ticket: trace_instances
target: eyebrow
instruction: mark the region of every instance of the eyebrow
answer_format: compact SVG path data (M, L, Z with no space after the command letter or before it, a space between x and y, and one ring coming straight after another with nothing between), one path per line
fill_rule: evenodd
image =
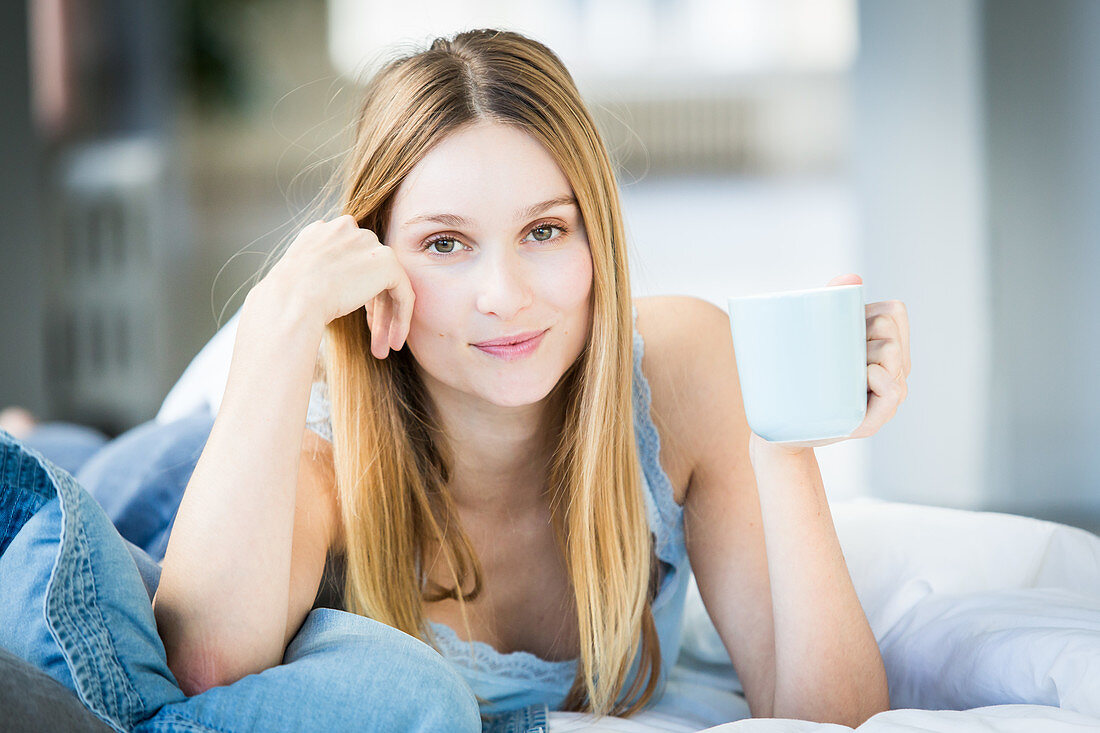
M571 195L563 195L517 210L514 215L517 220L528 219L556 206L565 205L578 205L575 197ZM425 221L431 221L455 227L469 225L470 221L463 217L454 214L444 213L437 214L427 214L414 217L406 222L403 226L408 227L414 224Z

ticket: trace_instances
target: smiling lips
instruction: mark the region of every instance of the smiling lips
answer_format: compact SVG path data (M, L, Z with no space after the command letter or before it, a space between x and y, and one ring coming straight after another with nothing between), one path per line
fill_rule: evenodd
M530 339L544 332L535 330L516 334L510 336L478 343L473 345L480 347L501 346L517 344Z
M511 361L524 358L534 353L547 331L543 330L524 333L473 345L483 352L507 361Z

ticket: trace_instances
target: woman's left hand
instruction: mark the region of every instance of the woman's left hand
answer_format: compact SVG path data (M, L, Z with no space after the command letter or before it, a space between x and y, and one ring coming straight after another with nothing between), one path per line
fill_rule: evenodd
M864 421L849 435L844 437L794 443L773 444L753 433L750 442L796 453L806 448L818 447L851 439L867 437L875 433L894 416L907 394L907 377L910 371L909 328L906 307L901 301L891 300L866 304L868 383L868 403ZM833 278L827 286L863 284L859 275L849 274Z

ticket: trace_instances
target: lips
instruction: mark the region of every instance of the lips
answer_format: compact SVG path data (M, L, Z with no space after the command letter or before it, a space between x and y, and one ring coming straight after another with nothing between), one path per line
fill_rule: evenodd
M538 330L520 333L510 336L478 343L473 345L483 347L504 346L517 344L531 339L542 334L545 330Z

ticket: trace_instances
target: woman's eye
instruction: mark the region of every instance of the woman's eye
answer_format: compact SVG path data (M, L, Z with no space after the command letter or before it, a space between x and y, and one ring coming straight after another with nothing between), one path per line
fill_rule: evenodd
M433 246L446 245L448 247L440 251L444 254L449 254L455 250L453 249L457 246L457 242L454 238L447 237L439 238L429 241L425 246L425 250Z
M447 256L455 252L462 246L455 238L448 236L444 236L429 240L421 248L433 256L440 257ZM566 233L566 227L546 223L537 225L530 230L530 234L534 235L534 241L543 242L558 238ZM556 228L560 233L557 237L551 236ZM435 252L430 249L436 247ZM543 236L535 233L543 233Z
M543 238L536 237L536 241L546 241L551 238L552 234L551 230L559 228L549 224L544 224L534 227L531 231L532 233L545 230L547 235Z

